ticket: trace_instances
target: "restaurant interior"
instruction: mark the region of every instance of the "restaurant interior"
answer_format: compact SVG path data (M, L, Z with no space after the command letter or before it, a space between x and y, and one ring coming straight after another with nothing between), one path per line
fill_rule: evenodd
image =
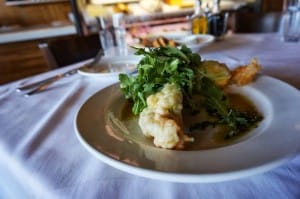
M125 0L120 1L110 0L101 1L99 0L78 0L74 1L58 0L41 0L37 1L29 0L0 0L0 84L4 84L16 80L48 71L53 69L58 66L66 65L95 56L101 44L97 42L98 38L99 25L96 18L100 16L105 17L109 17L116 13L122 13L125 20L127 34L138 36L135 34L150 34L151 30L160 27L166 31L190 31L189 18L194 12L195 3L191 0L164 0L159 1ZM284 7L284 0L224 0L220 2L220 7L222 12L228 12L228 16L226 33L277 32L279 28L279 23ZM211 10L213 6L211 1L203 1L201 6L205 9ZM55 47L54 43L62 45L55 48L61 50L49 50L50 44ZM61 60L67 57L60 54L67 51L69 52L68 60ZM61 63L53 65L53 59ZM62 40L67 40L67 44L62 44Z
M0 199L120 199L196 199L228 198L233 199L300 199L300 193L300 55L300 0L0 0Z

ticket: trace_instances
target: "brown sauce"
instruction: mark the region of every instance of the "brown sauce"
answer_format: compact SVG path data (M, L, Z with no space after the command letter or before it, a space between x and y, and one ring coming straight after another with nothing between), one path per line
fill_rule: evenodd
M208 127L203 130L189 131L189 127L195 123L207 120L214 119L204 110L197 115L191 115L184 112L183 111L184 128L184 132L194 138L194 142L188 143L186 145L185 150L199 150L215 148L233 144L237 142L244 136L251 132L251 129L245 130L247 131L242 132L238 135L225 140L226 135L228 132L228 127L219 125L215 127ZM253 103L249 99L242 95L235 93L229 93L227 96L229 103L230 107L239 111L243 111L250 112L255 115L261 115ZM132 113L132 103L127 101L124 105L121 111L120 119L126 123L126 121L130 121L137 125L138 125L138 117Z
M219 125L215 127L208 127L203 130L192 131L190 135L195 138L195 142L187 144L186 150L192 150L207 149L220 147L232 144L237 142L246 135L251 132L251 129L248 129L239 133L239 134L228 139L226 139L226 135L227 135L229 130L230 130L227 126L223 125ZM257 116L261 115L253 103L246 97L240 94L234 93L228 93L227 96L230 107L239 111L247 112ZM189 128L194 123L196 123L202 120L203 121L213 119L206 113L208 112L204 111L200 114L200 118L199 115L192 117L189 115L183 115L185 125L185 128Z

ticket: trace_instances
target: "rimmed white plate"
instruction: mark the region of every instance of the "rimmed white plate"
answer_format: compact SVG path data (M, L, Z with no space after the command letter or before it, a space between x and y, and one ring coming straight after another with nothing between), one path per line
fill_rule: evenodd
M154 34L154 33L149 34L146 36L143 37L145 38L154 39L158 37L162 37L161 36L165 37L169 39L173 39L175 40L183 38L187 36L190 36L191 34L190 32L186 31L171 31L167 32L159 32Z
M110 56L112 57L107 56L102 58L99 63L94 66L90 68L86 67L78 69L78 73L85 76L94 77L115 77L119 75L121 73L131 73L135 71L136 70L136 66L140 60L141 58L140 56L130 55L126 56Z
M215 40L215 37L211 35L207 34L200 34L198 35L190 35L179 39L178 42L187 45L191 50L196 52L198 51L205 46L209 45L211 43Z
M233 87L234 92L239 92L248 97L255 105L263 115L264 119L257 128L248 133L246 136L242 137L232 144L217 148L202 150L182 151L168 150L154 147L151 143L146 141L142 135L138 134L129 126L123 125L121 120L114 120L110 113L117 117L121 110L120 107L124 99L118 88L118 84L111 86L99 91L85 102L80 108L76 115L74 123L77 136L84 147L95 156L104 162L114 167L127 172L145 177L175 182L215 182L236 179L260 173L274 168L285 162L299 152L300 146L299 142L300 138L300 115L299 111L296 107L300 107L300 92L296 89L281 81L267 76L260 76L256 81L244 87ZM112 123L121 128L117 131Z
M150 41L162 36L168 39L171 39L179 43L180 44L184 44L188 47L194 52L196 52L198 51L205 46L209 45L210 43L214 42L215 38L213 35L205 34L203 34L193 35L187 32L183 32L181 33L171 33L157 34L153 34L149 35L146 37L145 38L150 40ZM139 44L136 46L141 47L143 47Z

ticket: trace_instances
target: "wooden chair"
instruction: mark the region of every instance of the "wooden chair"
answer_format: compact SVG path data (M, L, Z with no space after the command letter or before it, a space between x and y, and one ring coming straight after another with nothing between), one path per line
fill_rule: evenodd
M235 18L235 28L234 32L239 33L256 33L276 32L280 29L280 25L282 17L282 12L275 12L263 13L237 12Z
M88 36L74 36L53 40L46 42L39 43L39 48L41 49L50 69L54 69L72 64L81 61L89 59L95 57L98 52L101 48L101 46L98 35L90 35Z

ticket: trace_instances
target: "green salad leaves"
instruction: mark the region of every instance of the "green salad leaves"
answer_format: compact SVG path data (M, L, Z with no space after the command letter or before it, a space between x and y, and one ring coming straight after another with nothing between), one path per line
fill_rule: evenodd
M150 95L158 91L167 83L173 83L179 86L182 90L184 92L191 94L193 89L194 77L194 69L200 64L201 60L199 55L191 52L189 48L182 46L181 50L175 47L165 47L145 49L137 49L135 55L144 55L144 57L137 66L138 73L137 76L131 76L123 74L120 74L119 79L121 83L120 87L122 91L127 99L132 99L134 103L132 112L137 115L147 106L146 102L146 98Z
M228 126L229 130L225 138L229 138L239 134L244 131L252 128L258 121L262 120L262 116L248 112L243 112L230 108L228 100L221 89L214 84L212 80L204 76L203 76L201 80L201 93L204 97L204 102L206 109L209 113L217 118L217 122L210 122L204 121L204 123L200 124L201 128L205 123L205 126L210 125L214 126L219 124Z
M238 129L244 129L252 126L258 122L261 118L250 115L246 113L242 113L229 107L228 102L222 89L218 87L206 72L201 66L202 61L200 55L193 53L190 49L185 46L181 46L180 48L174 47L144 48L137 48L135 55L143 55L143 57L137 66L138 73L136 76L123 74L119 74L120 88L124 94L126 99L132 100L133 104L132 112L137 115L147 106L146 100L148 96L157 92L167 83L172 83L178 85L182 92L184 97L184 106L187 106L192 109L194 108L191 98L194 92L195 93L202 95L204 99L204 103L208 113L216 117L217 121L212 125L223 124L227 125L231 129L228 133L227 137L231 137L238 134L241 131ZM207 120L203 122L207 124Z

